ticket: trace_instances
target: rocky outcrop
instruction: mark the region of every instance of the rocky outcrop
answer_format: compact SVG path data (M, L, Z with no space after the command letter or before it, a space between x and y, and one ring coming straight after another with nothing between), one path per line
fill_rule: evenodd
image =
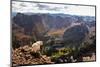
M74 47L79 47L79 44L83 43L81 42L84 41L85 37L88 35L89 31L87 26L83 24L79 24L81 25L75 25L72 27L68 29L64 32L63 39L64 37L64 42L66 42L67 46L71 46L71 47L76 46ZM70 45L68 45L68 44L69 44Z
M12 50L12 62L13 66L24 65L28 65L31 64L29 65L34 64L36 65L37 64L50 64L54 62L51 62L51 58L46 56L47 55L41 55L41 54L37 52L35 54L32 50L32 47L28 46L24 46L22 47L17 48L14 50Z

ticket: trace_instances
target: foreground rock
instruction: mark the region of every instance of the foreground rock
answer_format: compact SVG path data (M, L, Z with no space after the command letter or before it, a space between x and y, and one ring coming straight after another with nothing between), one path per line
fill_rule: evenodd
M36 64L50 64L54 62L51 62L51 58L46 56L47 55L41 55L41 54L37 52L37 53L32 52L32 47L26 46L22 47L21 47L14 50L12 50L12 60L13 66L23 65Z

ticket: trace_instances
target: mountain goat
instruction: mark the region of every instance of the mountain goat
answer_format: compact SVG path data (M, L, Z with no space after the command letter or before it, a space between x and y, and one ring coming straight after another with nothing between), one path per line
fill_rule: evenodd
M36 53L36 52L40 51L42 44L43 46L43 41L38 41L32 44L32 51Z

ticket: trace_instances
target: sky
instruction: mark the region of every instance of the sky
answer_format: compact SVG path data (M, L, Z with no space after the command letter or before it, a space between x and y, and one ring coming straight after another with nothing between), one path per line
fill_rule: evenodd
M72 5L58 4L43 3L38 3L30 2L26 2L12 1L12 12L28 13L55 13L53 14L57 13L61 13L75 15L90 16L95 16L95 7L91 6L86 6Z

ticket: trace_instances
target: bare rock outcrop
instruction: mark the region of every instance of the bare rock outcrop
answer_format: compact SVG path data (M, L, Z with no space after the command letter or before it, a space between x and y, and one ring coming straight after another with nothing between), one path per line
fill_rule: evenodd
M35 52L33 51L33 47L26 45L27 46L20 47L13 50L12 51L12 66L24 65L35 64L35 65L38 64L50 64L54 62L51 62L51 58L46 56L47 55L41 55L40 52Z

